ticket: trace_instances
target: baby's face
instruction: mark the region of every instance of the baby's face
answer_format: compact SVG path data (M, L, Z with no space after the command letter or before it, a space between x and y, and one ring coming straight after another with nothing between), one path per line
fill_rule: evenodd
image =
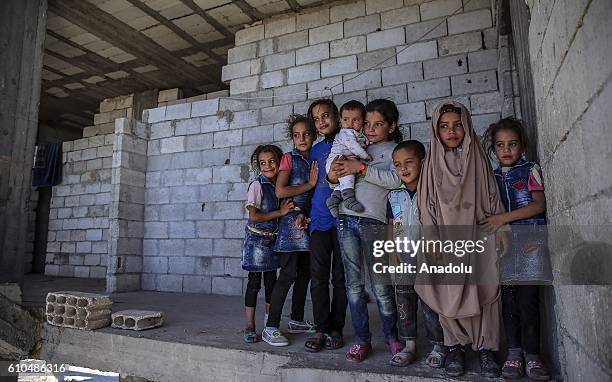
M358 132L361 132L363 125L364 119L361 111L357 110L343 110L341 116L341 124L342 128L350 128Z

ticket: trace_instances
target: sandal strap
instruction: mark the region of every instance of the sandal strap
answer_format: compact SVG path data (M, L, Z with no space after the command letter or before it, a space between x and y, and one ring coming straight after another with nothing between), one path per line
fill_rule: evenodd
M521 368L523 365L522 361L517 359L512 359L514 360L506 360L504 363L504 367Z

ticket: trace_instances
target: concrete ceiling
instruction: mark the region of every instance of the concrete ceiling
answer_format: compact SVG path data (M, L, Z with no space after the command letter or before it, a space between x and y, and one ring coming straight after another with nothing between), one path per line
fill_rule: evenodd
M239 0L235 1L217 0L49 0L42 81L40 120L50 125L80 128L91 124L99 103L104 98L150 89L182 88L186 97L226 88L220 79L221 67L227 60L227 50L233 46L235 32L247 24L281 13L296 11L325 3L321 0Z

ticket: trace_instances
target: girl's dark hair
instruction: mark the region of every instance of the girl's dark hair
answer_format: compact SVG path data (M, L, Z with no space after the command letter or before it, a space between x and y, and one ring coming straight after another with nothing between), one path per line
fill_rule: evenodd
M254 171L258 173L261 171L259 164L259 160L258 158L260 153L268 152L274 154L276 157L279 164L283 154L282 150L278 146L270 144L266 145L259 145L254 151L251 156L251 166Z
M316 100L310 104L309 109L308 107L307 117L313 121L314 126L314 122L312 114L313 110L316 106L325 105L329 107L332 112L333 116L337 122L339 118L339 114L338 109L333 100L327 98L324 98Z
M292 139L293 130L296 124L300 123L304 123L307 125L308 129L313 135L316 140L317 130L309 117L299 114L291 114L287 120L286 132L288 139Z
M341 115L343 111L347 110L348 111L360 111L362 115L362 118L365 118L366 109L364 105L360 102L356 100L350 100L341 106L340 111L340 115Z
M416 156L421 160L425 159L426 154L426 150L424 145L420 141L416 140L407 140L399 143L394 149L392 153L393 154L398 151L404 149L413 151Z
M383 118L389 125L396 124L396 128L389 136L389 141L393 141L397 143L402 142L402 133L399 128L398 124L399 118L399 112L394 102L386 99L377 99L370 102L366 105L366 113L371 112L377 112L381 114Z
M520 120L513 117L508 117L502 119L495 123L491 124L484 134L484 141L486 149L490 154L494 154L495 148L495 137L498 132L502 130L509 130L514 132L517 134L522 150L525 151L529 146L529 142L527 134Z

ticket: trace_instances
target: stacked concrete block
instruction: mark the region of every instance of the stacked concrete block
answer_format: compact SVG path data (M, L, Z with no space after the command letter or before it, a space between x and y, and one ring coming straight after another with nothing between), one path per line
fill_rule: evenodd
M106 262L108 250L109 224L109 207L111 188L113 143L114 134L93 136L63 143L63 176L62 183L52 188L52 194L48 228L47 252L45 274L55 276L95 278L104 278L106 274Z
M111 322L111 312L112 302L109 296L98 294L80 292L64 291L48 293L46 300L46 307L45 311L47 323L57 326L89 330L93 330L108 326Z
M159 91L157 101L157 106L166 106L173 103L170 102L175 102L180 101L183 97L182 89L176 88L168 89Z
M163 324L164 318L163 312L159 311L133 310L125 310L116 312L111 315L112 321L111 327L115 328L139 331L153 328L161 326Z

